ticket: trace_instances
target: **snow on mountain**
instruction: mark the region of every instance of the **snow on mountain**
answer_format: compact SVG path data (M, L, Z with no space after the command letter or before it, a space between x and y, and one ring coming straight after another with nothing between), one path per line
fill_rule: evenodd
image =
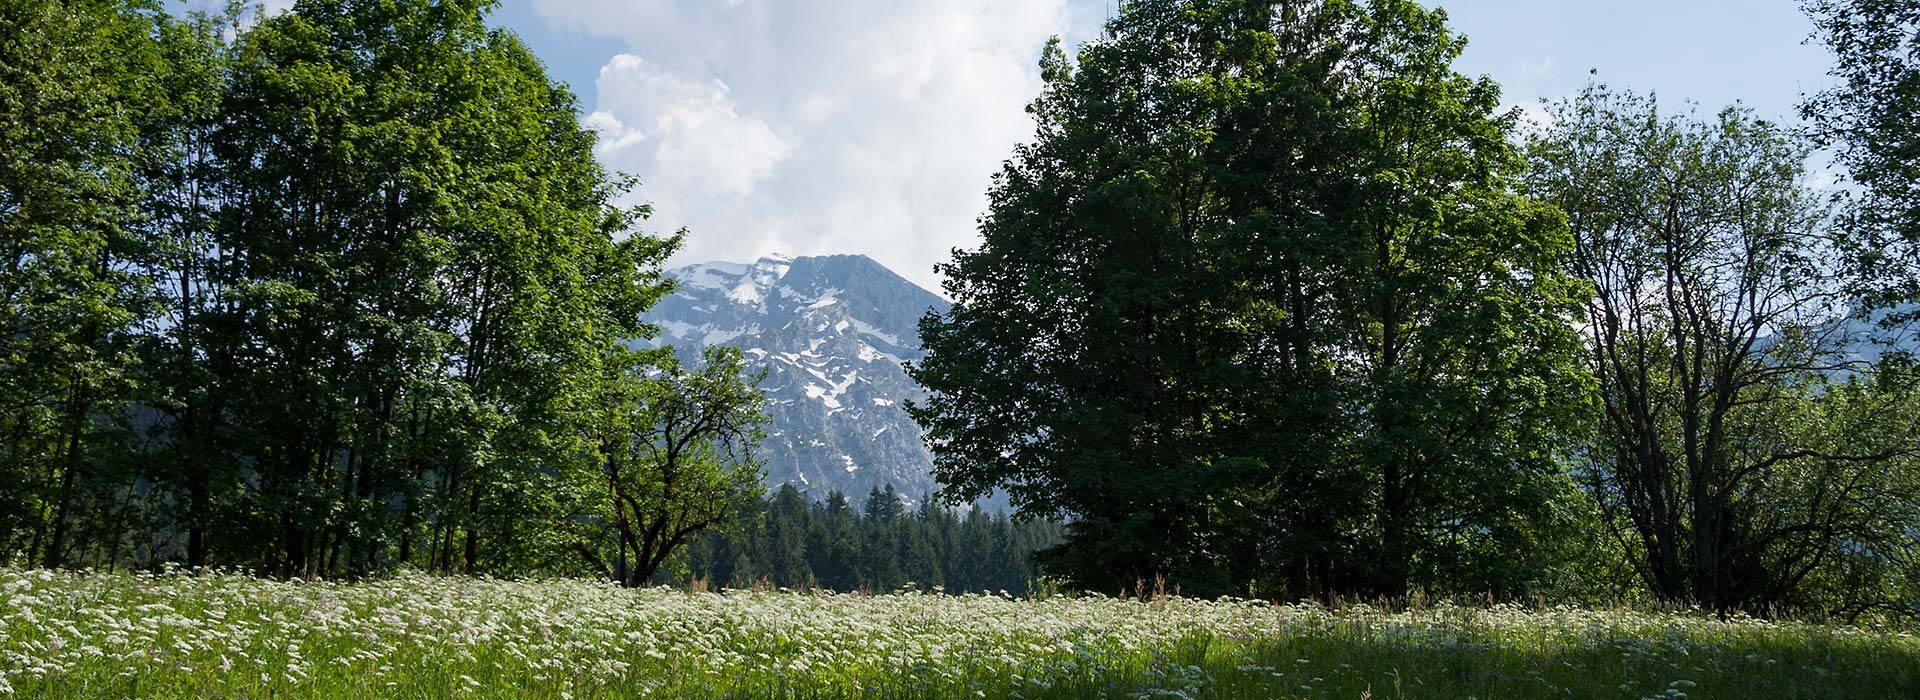
M922 358L916 322L929 310L944 312L950 304L861 254L791 258L772 255L749 264L714 262L686 266L669 272L680 287L651 310L646 319L664 330L652 343L674 345L686 356L705 345L728 344L742 349L751 367L769 370L761 386L767 392L771 419L763 448L769 488L791 483L819 499L832 489L844 492L857 501L875 486L890 484L912 499L932 491L931 460L919 428L905 412L904 402L925 394L905 373L900 363Z

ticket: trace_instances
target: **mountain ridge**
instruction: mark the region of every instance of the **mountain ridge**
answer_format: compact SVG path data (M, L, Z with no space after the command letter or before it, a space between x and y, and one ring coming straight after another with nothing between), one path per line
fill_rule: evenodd
M933 492L932 461L919 427L906 412L903 404L926 395L906 374L903 363L924 358L918 339L917 321L928 312L945 312L951 304L863 254L814 256L769 255L749 263L717 261L684 265L667 273L679 286L643 317L663 330L649 345L672 345L689 357L706 345L723 344L741 348L751 369L768 371L761 387L767 394L770 421L761 455L766 459L766 486L771 490L790 483L818 499L835 489L856 498L876 487L891 485L912 501Z

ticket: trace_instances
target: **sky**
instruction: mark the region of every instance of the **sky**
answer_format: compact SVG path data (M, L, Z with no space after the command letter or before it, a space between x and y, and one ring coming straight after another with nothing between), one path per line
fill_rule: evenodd
M520 33L557 78L581 95L583 123L599 131L602 163L642 180L634 198L656 206L647 228L658 234L687 228L686 244L671 265L714 260L749 261L765 255L866 254L920 285L939 291L933 267L955 247L972 248L992 175L1033 127L1023 108L1039 91L1037 60L1047 38L1059 34L1071 46L1095 35L1113 0L503 0L493 20ZM1826 51L1805 41L1812 29L1793 0L1450 0L1438 3L1470 41L1457 69L1499 81L1512 105L1530 106L1576 93L1590 79L1659 96L1664 105L1713 112L1738 100L1762 115L1789 121L1802 96L1828 86Z

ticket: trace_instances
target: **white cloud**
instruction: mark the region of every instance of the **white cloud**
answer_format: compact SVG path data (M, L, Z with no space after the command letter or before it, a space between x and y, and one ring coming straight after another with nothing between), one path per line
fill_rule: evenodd
M603 67L598 80L601 90L598 109L584 120L601 134L599 157L615 164L631 162L650 163L658 170L655 186L677 194L709 193L717 197L745 197L792 149L764 120L741 116L730 98L730 88L718 79L698 80L674 75L633 54L619 54Z
M1519 78L1523 80L1531 80L1550 79L1555 77L1556 73L1553 61L1549 58L1538 62L1530 61L1522 61L1516 72Z
M1557 120L1549 105L1541 101L1508 103L1499 108L1502 113L1517 109L1520 113L1517 129L1522 136L1537 133L1551 128L1556 124Z
M1833 162L1833 154L1828 151L1816 151L1808 155L1803 163L1802 174L1802 185L1817 192L1830 193L1849 189L1846 170Z
M931 269L951 248L976 246L975 221L984 211L989 180L1015 144L1031 137L1032 125L1023 108L1040 90L1036 61L1047 36L1080 38L1094 30L1100 13L1072 7L1070 0L851 0L823 2L776 0L533 0L537 11L558 26L620 38L629 48L601 68L596 106L584 122L601 132L600 156L609 167L641 177L640 199L655 202L658 229L690 228L689 242L676 261L747 260L775 251L796 254L865 253L926 287L936 283Z

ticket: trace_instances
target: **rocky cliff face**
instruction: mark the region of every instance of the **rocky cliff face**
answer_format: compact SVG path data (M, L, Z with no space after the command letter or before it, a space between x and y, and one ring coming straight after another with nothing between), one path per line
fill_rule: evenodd
M903 402L925 395L905 374L901 362L921 359L916 322L930 310L944 312L949 303L864 256L767 257L750 264L715 262L686 266L670 272L681 287L652 310L646 319L665 330L655 344L672 344L687 353L710 343L740 347L753 367L769 370L761 387L767 391L771 418L764 453L769 488L791 483L819 499L836 489L857 499L876 486L890 484L914 500L934 489L930 458L919 428L905 412Z

